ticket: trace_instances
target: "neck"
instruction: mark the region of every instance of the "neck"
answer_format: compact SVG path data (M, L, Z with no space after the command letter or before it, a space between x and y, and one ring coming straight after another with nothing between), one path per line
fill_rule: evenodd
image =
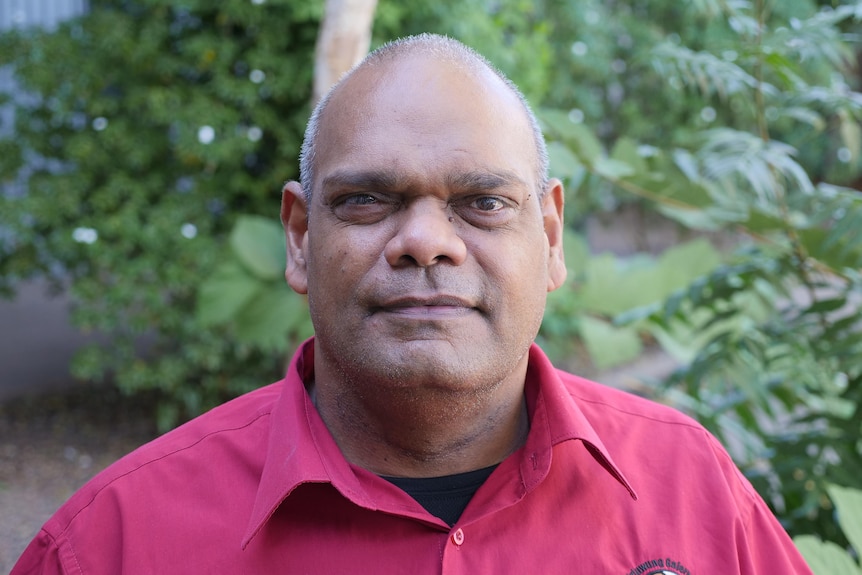
M323 420L347 460L374 473L398 477L435 477L471 471L497 464L525 443L529 427L528 415L523 391L524 371L513 375L512 381L505 381L486 391L448 389L435 387L416 388L376 389L372 386L347 385L337 380L316 377L311 396Z

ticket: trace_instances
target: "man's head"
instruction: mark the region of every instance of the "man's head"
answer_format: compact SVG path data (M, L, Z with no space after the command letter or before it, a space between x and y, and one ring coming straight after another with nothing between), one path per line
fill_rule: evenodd
M422 34L393 41L382 46L370 54L356 67L345 75L338 84L345 83L354 72L368 66L379 66L388 61L411 54L420 53L459 65L476 74L491 72L496 75L520 102L525 116L530 124L534 148L536 173L535 182L540 194L547 188L549 161L545 142L537 120L528 102L516 85L486 59L472 49L457 41L444 36L429 34ZM315 159L320 123L331 98L339 85L335 85L317 104L309 120L305 133L300 155L300 181L307 203L311 196L315 171Z
M559 286L566 276L562 255L562 188L557 180L545 181L545 148L524 100L501 75L467 49L451 40L426 36L388 46L372 54L333 89L316 112L303 153L305 189L294 181L286 185L282 215L288 239L287 281L298 292L307 293L316 335L316 375L341 380L353 393L366 396L402 390L415 397L433 391L482 393L508 380L523 383L527 351L540 326L547 292Z

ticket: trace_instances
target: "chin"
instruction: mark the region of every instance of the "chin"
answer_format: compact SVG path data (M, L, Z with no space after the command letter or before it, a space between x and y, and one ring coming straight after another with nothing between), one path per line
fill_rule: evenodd
M516 368L517 362L510 358L503 362L493 354L485 353L472 346L468 349L461 348L461 353L448 342L430 341L408 342L387 354L379 354L370 362L368 357L358 365L355 375L367 380L370 374L378 383L391 388L447 390L454 393L471 392L493 389Z

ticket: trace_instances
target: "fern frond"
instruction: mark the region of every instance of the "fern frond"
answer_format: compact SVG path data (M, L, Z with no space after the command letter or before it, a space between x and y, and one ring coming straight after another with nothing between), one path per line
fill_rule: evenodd
M778 141L765 141L751 133L725 128L707 131L705 145L696 153L705 179L720 182L728 182L742 189L747 189L753 192L761 205L774 205L781 195L791 191L800 191L807 194L813 193L814 187L807 173L794 158L796 151L793 147Z
M856 35L843 33L836 27L839 23L853 16L854 12L859 7L843 6L837 9L820 11L812 17L804 20L792 19L787 27L776 28L773 34L765 39L764 46L768 51L782 52L790 56L794 56L802 61L817 60L824 60L839 70L847 70L853 62L854 52L850 43L857 40Z
M712 18L719 16L736 17L744 16L751 11L752 3L748 0L691 0L690 5L693 10L697 13Z
M862 93L854 91L841 78L836 78L830 86L799 86L787 100L790 104L802 107L815 107L830 113L837 113L843 110L850 114L857 119L862 118Z
M688 48L670 43L664 43L653 49L652 62L655 70L673 82L675 78L684 85L695 87L705 96L711 96L716 94L722 98L737 94L749 94L759 87L765 94L776 96L780 92L771 84L758 82L758 80L737 64L727 59L720 58L711 53L694 51Z

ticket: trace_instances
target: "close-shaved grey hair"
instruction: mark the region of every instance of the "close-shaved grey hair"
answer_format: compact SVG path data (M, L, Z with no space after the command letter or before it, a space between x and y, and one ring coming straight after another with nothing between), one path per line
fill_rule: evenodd
M406 37L389 42L370 53L363 60L344 75L326 94L315 107L306 128L300 154L300 182L306 202L310 206L315 174L315 157L321 119L335 91L358 70L403 56L418 53L427 54L464 66L470 70L477 71L484 69L492 72L519 100L530 125L533 137L536 156L536 176L535 180L539 197L543 196L548 184L549 161L545 141L537 119L525 97L514 83L484 57L471 48L456 40L442 35L424 33L419 35Z

